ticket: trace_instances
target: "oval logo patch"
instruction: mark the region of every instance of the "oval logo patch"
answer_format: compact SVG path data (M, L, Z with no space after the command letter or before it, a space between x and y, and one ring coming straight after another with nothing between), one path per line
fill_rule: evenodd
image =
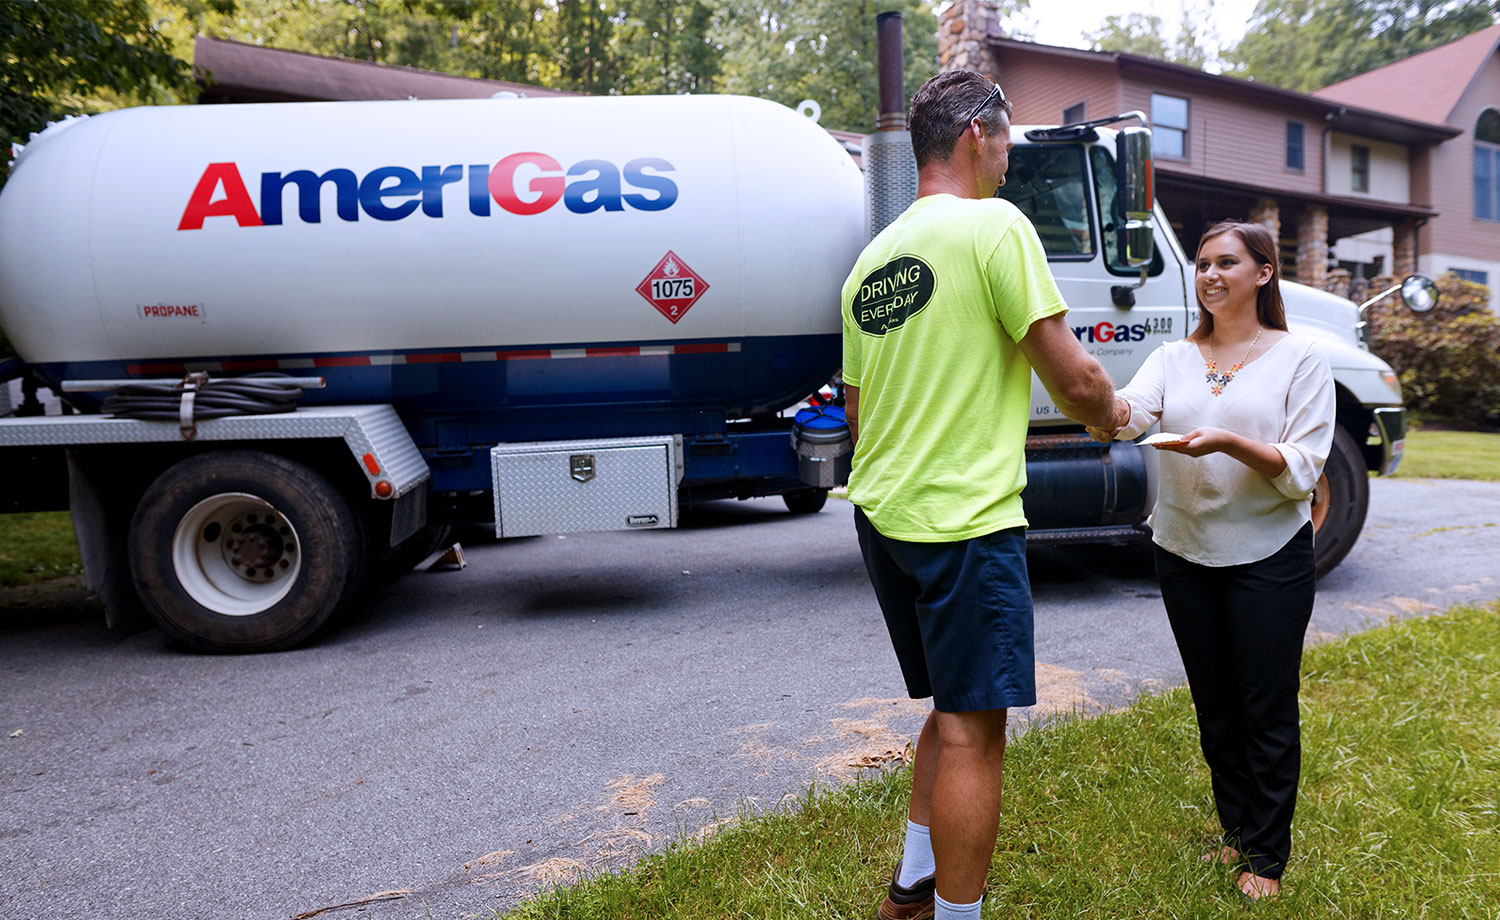
M865 277L851 307L854 320L863 332L874 335L883 335L900 327L909 319L921 311L931 300L935 287L935 278L929 265L919 258L912 256L900 256L888 262Z

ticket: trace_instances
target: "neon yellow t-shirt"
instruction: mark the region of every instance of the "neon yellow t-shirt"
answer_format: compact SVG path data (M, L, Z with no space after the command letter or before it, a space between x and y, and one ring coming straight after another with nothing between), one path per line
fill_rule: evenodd
M1025 485L1024 444L1029 418L1031 367L1017 345L1035 321L1067 310L1034 228L1011 202L937 195L922 197L877 236L859 257L843 288L843 378L859 388L858 435L848 495L883 536L911 542L952 542L1026 524L1020 494Z

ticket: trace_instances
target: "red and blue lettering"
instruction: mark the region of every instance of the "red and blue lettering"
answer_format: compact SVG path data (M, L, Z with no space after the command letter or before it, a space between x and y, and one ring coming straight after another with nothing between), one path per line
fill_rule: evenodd
M379 167L360 177L349 169L334 168L320 174L307 170L261 173L258 209L235 162L209 164L196 184L179 222L178 230L201 230L209 217L233 217L238 226L275 226L285 223L287 187L294 187L296 216L302 223L322 223L324 187L332 186L335 214L342 221L358 221L361 213L380 222L402 220L420 209L426 217L443 218L446 186L459 186L471 214L482 217L491 216L491 201L513 215L534 215L547 211L561 201L568 211L580 214L626 210L659 211L671 207L678 198L678 185L665 174L675 167L663 158L643 157L626 162L622 168L602 158L582 160L565 169L552 157L541 152L522 152L506 156L492 166L485 164L424 166L418 171L398 166Z
M1125 343L1143 341L1148 335L1148 327L1145 323L1129 324L1120 324L1104 321L1091 326L1072 326L1072 331L1079 342L1098 343Z

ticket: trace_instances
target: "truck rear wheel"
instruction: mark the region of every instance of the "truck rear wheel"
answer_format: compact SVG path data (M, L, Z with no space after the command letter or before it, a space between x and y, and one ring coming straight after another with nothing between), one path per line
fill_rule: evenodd
M362 526L346 498L325 477L300 463L272 454L250 451L227 451L202 454L182 461L165 471L146 491L131 521L129 553L130 572L143 603L167 634L201 652L256 652L290 648L305 641L351 598L361 581L366 549Z
M829 489L811 488L783 493L783 500L790 513L797 515L816 513L822 509L826 503Z
M1368 473L1362 453L1351 435L1342 428L1336 428L1331 451L1314 492L1312 514L1316 537L1316 574L1320 578L1337 566L1348 553L1358 538L1366 517L1369 495Z

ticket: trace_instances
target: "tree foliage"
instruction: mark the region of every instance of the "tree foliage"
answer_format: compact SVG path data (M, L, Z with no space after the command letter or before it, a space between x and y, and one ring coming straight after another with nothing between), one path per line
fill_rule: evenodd
M1160 16L1136 12L1107 16L1099 28L1084 35L1093 50L1128 53L1200 68L1215 56L1210 46L1212 40L1209 12L1213 6L1210 0L1207 9L1183 5L1180 24L1175 34L1169 39Z
M607 92L618 83L622 62L613 38L618 24L608 4L590 0L563 0L558 4L552 49L559 68L556 87L592 94Z
M239 0L228 9L203 9L203 0L152 0L179 56L191 58L193 36L199 34L276 47L597 94L657 94L729 92L761 95L791 105L809 97L821 104L825 126L868 131L877 107L874 16L887 8L904 11L907 90L912 91L936 70L936 15L928 0L691 0L331 0ZM1008 13L1024 8L1027 0L1008 0L1000 5Z
M918 0L886 0L880 3L827 0L722 0L720 14L720 36L725 49L724 91L765 97L792 106L807 98L816 101L822 109L821 123L828 128L871 131L878 108L875 17L880 11L902 11L906 90L908 97L937 70L937 33L932 4Z
M703 0L623 0L619 5L621 23L617 31L617 52L621 59L620 80L612 90L627 94L667 94L713 92L718 87L723 49L710 36L715 10Z
M1451 273L1439 278L1440 299L1436 307L1426 315L1413 314L1392 297L1371 309L1371 350L1390 364L1399 374L1406 405L1425 419L1470 427L1486 427L1500 423L1500 318L1488 311L1489 288L1460 279Z
M1494 24L1500 17L1500 0L1259 0L1244 38L1224 55L1236 75L1306 93L1452 41Z
M60 0L11 0L0 3L0 143L24 142L30 133L65 115L96 111L123 103L177 101L194 90L189 64L174 55L164 36L153 26L152 10L146 0L99 0L87 4Z

